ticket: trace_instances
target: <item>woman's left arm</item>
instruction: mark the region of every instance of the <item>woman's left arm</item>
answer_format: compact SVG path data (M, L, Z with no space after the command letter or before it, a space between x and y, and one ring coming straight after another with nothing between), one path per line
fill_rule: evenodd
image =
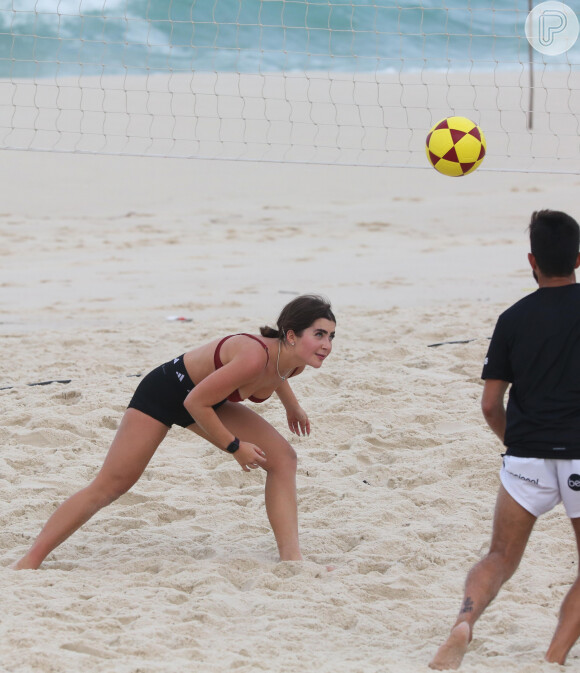
M306 413L301 407L287 380L275 391L285 408L286 412L289 430L298 436L310 434L310 422Z

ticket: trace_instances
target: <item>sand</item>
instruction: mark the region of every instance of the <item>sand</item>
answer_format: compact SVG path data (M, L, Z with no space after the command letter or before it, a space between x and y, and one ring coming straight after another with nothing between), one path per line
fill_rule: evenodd
M0 578L2 598L0 670L13 673L167 673L172 671L314 673L416 673L423 670L455 619L466 571L487 549L502 447L485 425L479 409L481 365L498 313L535 287L527 265L526 227L531 211L549 206L576 215L579 177L481 172L456 181L427 170L301 166L3 152L0 156L1 204L0 295L0 400L2 405L0 471ZM244 474L236 463L180 427L171 431L138 484L55 551L39 571L12 572L7 566L24 552L55 507L96 474L140 374L204 340L235 331L254 331L299 292L322 292L332 300L338 321L334 352L320 371L308 371L292 384L313 424L311 437L292 441L299 455L298 490L303 563L279 563L263 504L263 473ZM537 673L556 670L542 660L556 620L558 606L578 567L569 523L560 507L539 521L521 567L479 623L463 671ZM255 408L290 438L279 401ZM580 648L571 652L569 670L578 665ZM31 386L51 379L71 382ZM166 320L174 315L192 322Z

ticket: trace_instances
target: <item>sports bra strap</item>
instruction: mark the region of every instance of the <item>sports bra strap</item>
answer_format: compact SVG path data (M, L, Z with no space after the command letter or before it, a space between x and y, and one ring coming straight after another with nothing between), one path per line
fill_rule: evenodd
M239 333L226 336L218 343L214 352L214 362L215 370L223 366L223 364L220 357L220 353L222 345L225 341L234 336L238 336L243 335L255 340L262 345L266 353L267 360L266 361L266 366L268 365L269 359L269 353L267 345L258 338L250 334L244 333Z

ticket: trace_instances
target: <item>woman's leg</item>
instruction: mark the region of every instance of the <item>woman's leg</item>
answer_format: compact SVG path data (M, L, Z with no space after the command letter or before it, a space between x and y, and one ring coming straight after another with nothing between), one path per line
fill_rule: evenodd
M168 432L168 427L136 409L129 408L125 413L100 471L89 485L66 500L50 517L27 554L12 566L16 569L38 568L49 553L64 541L103 507L109 504L131 488L140 477L157 448Z
M296 487L296 478L297 456L291 445L264 419L250 409L240 404L227 402L215 411L222 422L232 433L243 441L251 442L263 450L266 455L266 463L262 466L266 472L265 502L267 514L276 540L281 560L302 560L299 544ZM194 425L188 427L205 439L209 439L198 426Z

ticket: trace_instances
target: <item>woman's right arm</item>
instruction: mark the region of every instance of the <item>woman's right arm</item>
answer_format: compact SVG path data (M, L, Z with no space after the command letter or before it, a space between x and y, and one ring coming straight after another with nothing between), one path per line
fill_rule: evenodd
M234 391L246 385L256 379L264 371L264 354L261 346L259 351L249 344L250 348L240 348L233 358L222 367L213 372L195 386L184 401L184 406L211 442L224 452L235 438L220 420L212 406L226 399ZM245 471L249 471L246 465L265 462L265 454L260 448L250 443L240 441L240 447L233 455Z

